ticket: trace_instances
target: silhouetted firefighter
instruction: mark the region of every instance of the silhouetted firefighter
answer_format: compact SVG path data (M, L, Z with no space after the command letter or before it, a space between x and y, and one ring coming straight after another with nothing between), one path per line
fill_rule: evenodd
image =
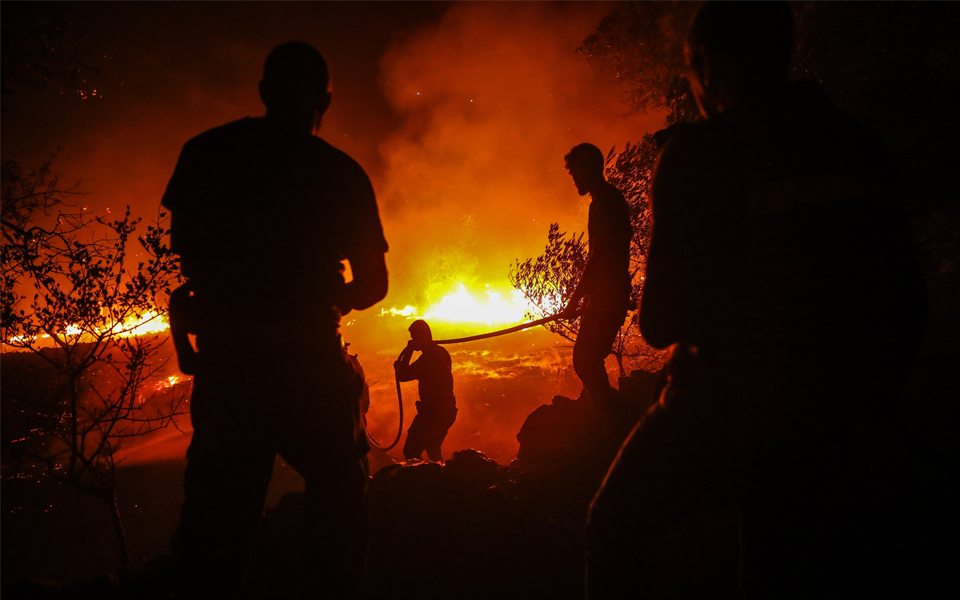
M896 538L889 529L898 506L852 486L864 472L848 470L847 454L854 430L879 439L896 428L897 405L926 323L924 291L910 244L893 167L876 137L832 105L819 86L787 82L792 45L792 16L789 4L707 2L692 23L685 52L693 92L706 120L679 131L660 153L652 188L654 226L640 315L641 333L656 348L674 345L668 388L629 436L592 505L588 525L588 594L590 598L655 597L663 571L650 561L670 533L713 510L737 506L742 516L742 595L749 598L860 597L887 587L898 572ZM698 566L679 567L694 581Z
M181 596L192 598L232 598L244 573L278 452L305 478L306 496L303 549L303 596L347 598L359 595L366 549L366 440L359 424L358 401L364 382L349 363L338 331L341 314L371 306L386 295L385 242L373 189L363 169L351 158L314 135L330 102L327 65L319 52L305 43L293 42L278 46L268 56L259 90L267 111L263 118L245 118L200 134L185 145L162 201L172 212L172 248L182 256L182 270L194 295L179 293L177 323L182 350L184 328L195 334L198 353L192 359L197 372L191 402L193 433L185 476L185 500L173 546L179 565ZM343 258L349 259L354 280L344 283Z
M412 338L394 365L400 381L418 380L419 400L416 404L418 412L408 430L403 452L405 459L420 458L424 450L432 461L442 461L441 445L449 429L455 421L458 410L453 392L453 382L451 356L443 347L434 342L429 326L424 320L418 320L411 324L409 331ZM411 365L410 361L414 351L422 352L421 356Z
M583 274L563 313L569 315L577 310L582 299L587 298L573 352L574 368L590 397L597 405L602 406L610 400L613 391L604 365L629 308L631 288L631 277L629 271L630 247L632 232L627 204L621 192L604 179L604 154L595 146L586 143L575 146L565 157L566 167L573 179L579 195L591 195L588 220L589 254Z

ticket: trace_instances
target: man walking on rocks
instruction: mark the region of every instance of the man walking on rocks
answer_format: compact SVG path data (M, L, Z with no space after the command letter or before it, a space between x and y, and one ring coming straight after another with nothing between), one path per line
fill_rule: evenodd
M631 238L633 234L627 204L622 193L604 178L604 155L595 145L584 143L576 146L565 156L565 163L580 195L591 194L588 222L589 255L582 277L562 314L572 318L583 300L581 321L573 352L574 369L593 403L599 407L611 402L613 391L603 362L609 354L629 308L632 285L629 267Z

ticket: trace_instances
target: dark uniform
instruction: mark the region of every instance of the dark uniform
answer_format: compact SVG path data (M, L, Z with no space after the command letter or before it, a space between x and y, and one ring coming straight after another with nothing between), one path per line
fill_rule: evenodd
M397 373L400 381L418 380L419 400L416 404L418 412L409 428L403 450L405 459L420 458L424 450L432 461L442 461L441 445L449 429L455 421L458 410L453 392L452 362L448 351L436 343L427 343L423 348L421 356L414 363L408 364L412 353L405 353L398 362Z
M896 414L908 366L918 348L925 322L925 295L910 245L893 168L877 138L833 106L817 86L798 83L780 96L746 101L679 133L661 153L653 184L654 229L640 314L641 332L655 348L678 344L675 374L660 401L645 416L622 449L590 510L588 576L591 598L615 597L624 587L642 592L650 574L638 558L642 541L654 539L664 525L734 503L742 508L747 593L756 597L812 597L840 593L841 587L824 587L833 575L858 576L851 559L862 559L861 549L841 539L836 500L852 429L867 423L877 427Z
M181 523L174 540L174 552L184 566L186 587L202 598L230 597L242 576L263 507L276 454L280 454L305 478L307 506L304 528L304 568L318 589L340 598L354 594L361 579L366 546L366 440L360 427L358 400L364 382L350 366L340 340L338 296L344 285L341 260L364 247L387 251L372 186L362 168L348 156L313 135L283 131L261 118L246 118L200 134L185 145L161 203L172 211L172 247L182 258L182 273L191 280L195 309L191 319L200 352L190 409L194 431L188 455Z
M588 220L589 254L587 264L577 290L590 299L582 316L573 352L574 369L592 398L603 402L611 390L604 360L610 353L618 332L626 317L632 285L629 266L632 231L627 204L621 192L614 185L606 184L592 194Z

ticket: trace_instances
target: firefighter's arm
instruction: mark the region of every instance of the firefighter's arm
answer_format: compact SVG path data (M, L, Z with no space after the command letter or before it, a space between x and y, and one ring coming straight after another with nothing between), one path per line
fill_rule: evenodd
M338 233L338 249L349 262L353 279L345 285L338 303L341 313L345 314L352 310L363 310L374 305L386 296L388 288L388 276L384 256L388 248L383 232L373 187L362 168L350 159L344 166L344 184L346 188L341 199L342 205L337 210L342 212L343 226Z
M416 379L415 374L410 364L411 359L414 351L411 340L401 353L394 365L397 376L400 381L411 381Z
M182 373L189 375L196 375L198 364L198 357L189 339L189 334L193 332L195 321L195 308L193 298L191 294L192 288L188 281L170 294L168 315L171 333L174 343L179 367Z
M204 199L200 190L205 177L204 160L205 153L195 138L187 142L183 148L160 203L170 214L170 250L181 256L181 274L185 277L192 277L192 262L195 251L196 241L203 238L198 234L195 212L198 206Z
M376 249L361 249L347 257L350 263L353 279L345 285L338 305L342 313L346 314L352 310L363 310L372 306L384 298L388 289L388 275L386 267L384 253Z
M574 318L577 314L580 302L589 291L593 277L590 259L592 256L592 248L588 254L587 263L580 280L577 285L566 306L561 313L566 318Z

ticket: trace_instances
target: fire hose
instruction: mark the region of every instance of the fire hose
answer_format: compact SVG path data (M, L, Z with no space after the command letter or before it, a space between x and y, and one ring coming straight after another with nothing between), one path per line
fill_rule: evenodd
M580 310L570 315L559 314L504 329L477 335L460 338L437 340L433 343L443 345L477 341L502 336L545 324L564 318L570 318L579 314ZM369 444L375 448L386 451L395 447L402 436L403 420L403 405L399 374L395 368L395 378L399 409L399 423L397 436L389 446L383 446L372 437L367 430L364 418L364 429Z

